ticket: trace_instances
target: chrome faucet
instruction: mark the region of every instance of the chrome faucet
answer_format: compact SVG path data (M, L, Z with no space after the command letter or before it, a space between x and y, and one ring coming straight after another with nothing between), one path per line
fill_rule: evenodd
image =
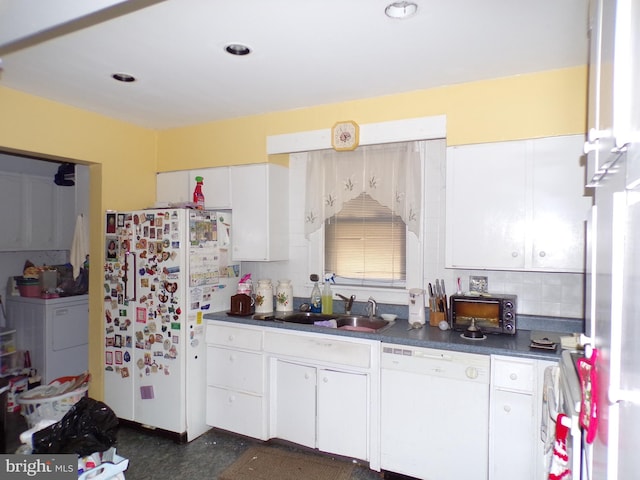
M374 297L369 297L366 308L369 318L371 318L377 316L377 302L372 298Z
M344 307L345 312L343 312L347 315L350 315L354 300L355 300L356 296L352 295L348 298L338 293L336 293L336 297L337 296L345 302Z

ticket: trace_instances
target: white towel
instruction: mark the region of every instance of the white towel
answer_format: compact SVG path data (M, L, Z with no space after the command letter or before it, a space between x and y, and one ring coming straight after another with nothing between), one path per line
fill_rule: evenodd
M89 252L89 244L82 214L77 216L70 254L70 262L73 267L73 275L74 279L78 277L82 266Z

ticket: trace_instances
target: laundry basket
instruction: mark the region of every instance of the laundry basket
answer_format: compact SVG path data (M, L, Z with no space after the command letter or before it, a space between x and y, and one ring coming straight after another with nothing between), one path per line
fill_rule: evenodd
M87 372L78 376L61 377L44 386L37 387L19 394L16 401L21 408L22 415L26 418L27 424L30 428L34 426L41 420L52 420L57 421L61 420L74 404L78 402L86 394L89 387L90 376Z

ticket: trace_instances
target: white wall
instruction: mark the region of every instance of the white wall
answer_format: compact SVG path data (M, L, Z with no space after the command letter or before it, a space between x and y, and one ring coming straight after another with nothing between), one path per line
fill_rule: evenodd
M541 273L533 272L477 271L446 269L444 265L445 225L445 140L438 140L442 155L429 156L425 181L426 189L424 212L425 227L424 244L424 286L438 278L444 279L448 294L455 293L456 278L461 277L464 291L468 289L468 275L482 275L488 277L489 289L492 293L509 293L518 295L519 313L533 315L579 318L583 318L583 286L584 276L580 274ZM309 241L304 238L304 193L305 173L304 162L292 154L290 164L289 199L290 256L288 261L278 262L242 262L242 273L252 273L253 279L270 278L275 286L278 279L286 278L292 280L294 287L294 296L304 297L309 296L311 288L309 280ZM356 293L358 301L365 301L371 295L378 299L379 292L362 288ZM344 290L337 286L333 290L340 293ZM407 304L403 301L390 303Z

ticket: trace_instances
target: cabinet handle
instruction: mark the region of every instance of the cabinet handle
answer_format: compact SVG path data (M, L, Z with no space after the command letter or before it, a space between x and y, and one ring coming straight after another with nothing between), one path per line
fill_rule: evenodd
M517 256L519 255L517 251L513 251L511 255L512 255L513 258L519 257Z
M234 334L233 336L232 334L228 336L228 340L229 342L233 342L234 340Z
M544 257L546 256L546 252L545 251L541 251L540 253L539 251L539 255L540 257Z
M516 381L518 377L516 373L511 373L510 375L510 379Z
M234 362L235 361L235 357L232 353L229 357L229 361L232 362Z
M310 378L310 377L308 373L305 373L304 377L306 381L307 380Z
M511 409L510 405L504 405L504 407L503 408L505 412L510 413Z
M323 377L323 381L324 383L328 383L328 381L329 381L327 377L325 377L327 376Z
M228 403L234 403L235 399L235 396L234 395L230 395L228 398Z

